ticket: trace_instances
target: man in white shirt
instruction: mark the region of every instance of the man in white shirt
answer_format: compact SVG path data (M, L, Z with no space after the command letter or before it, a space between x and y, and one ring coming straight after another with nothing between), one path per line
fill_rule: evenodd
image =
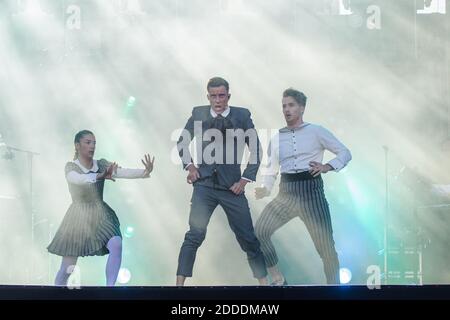
M302 120L307 98L301 91L290 88L283 92L282 107L287 126L281 129L271 140L268 152L269 160L268 165L263 172L263 185L255 189L256 200L269 195L280 170L281 178L279 194L266 206L256 224L255 229L256 234L261 243L261 247L273 285L283 285L288 284L277 266L278 258L274 247L271 241L271 237L274 232L295 217L299 217L305 224L311 236L315 246L323 262L326 279L328 284L339 284L339 263L334 243L330 212L323 188L323 182L320 174L340 170L351 160L351 152L330 132L321 126L308 123ZM337 156L327 163L322 165L324 150L330 151Z

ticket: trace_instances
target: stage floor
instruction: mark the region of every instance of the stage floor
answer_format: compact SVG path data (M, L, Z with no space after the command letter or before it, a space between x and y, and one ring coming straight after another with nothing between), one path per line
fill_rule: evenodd
M236 300L260 301L265 300L284 300L288 301L299 300L406 300L414 299L427 300L445 300L450 299L450 285L434 285L412 286L395 285L383 286L378 289L370 289L366 286L358 285L324 286L296 286L274 287L240 286L210 287L206 286L196 287L141 287L137 286L99 287L85 287L69 289L65 287L43 286L2 285L0 289L0 300L7 300Z

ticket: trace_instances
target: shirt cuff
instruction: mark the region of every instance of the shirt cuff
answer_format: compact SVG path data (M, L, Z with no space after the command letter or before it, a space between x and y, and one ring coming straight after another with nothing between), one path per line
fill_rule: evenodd
M342 164L338 159L333 159L329 161L328 164L334 168L333 171L339 172L344 166Z
M241 177L241 179L243 179L249 182L253 182L254 181L245 177Z

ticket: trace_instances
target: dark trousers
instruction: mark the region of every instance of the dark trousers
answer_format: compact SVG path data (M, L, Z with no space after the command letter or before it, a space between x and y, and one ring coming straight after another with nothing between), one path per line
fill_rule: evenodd
M317 251L322 259L327 282L329 284L339 284L339 263L334 244L333 233L330 214L329 207L324 194L322 178L294 181L282 181L280 184L280 191L276 198L266 206L256 224L255 228L256 234L261 243L261 247L266 261L267 267L272 267L277 264L278 258L274 247L271 238L274 232L295 217L299 217L305 224Z
M222 206L228 218L229 224L237 239L242 249L247 255L249 264L255 278L264 278L267 274L264 257L260 249L260 244L255 234L249 209L248 202L244 194L238 196L228 190L224 190L216 189L200 185L196 185L193 192L189 220L190 229L186 234L179 254L177 274L186 277L191 277L197 250L205 238L208 224L211 216L213 212L218 205Z

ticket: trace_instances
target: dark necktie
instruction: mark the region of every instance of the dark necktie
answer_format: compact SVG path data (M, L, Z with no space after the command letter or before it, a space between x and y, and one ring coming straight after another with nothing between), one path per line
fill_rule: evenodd
M211 129L212 128L213 128L217 129L223 133L225 133L225 118L220 114L218 114L212 121Z

